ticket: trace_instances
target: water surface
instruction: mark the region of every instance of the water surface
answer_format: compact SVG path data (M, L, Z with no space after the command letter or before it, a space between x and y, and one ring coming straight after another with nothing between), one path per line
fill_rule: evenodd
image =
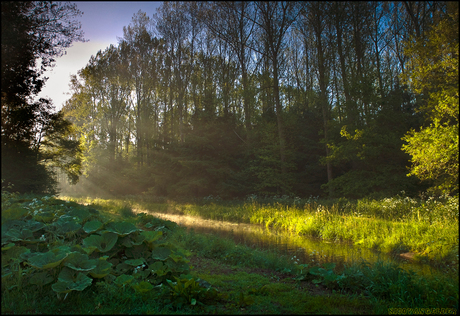
M269 228L262 225L241 223L236 223L206 219L183 215L166 214L141 210L133 210L136 212L147 212L152 215L159 218L172 221L190 230L193 229L196 233L210 234L225 238L232 239L235 243L244 245L255 248L277 251L289 256L290 260L295 261L300 264L311 263L317 263L334 262L340 265L359 261L363 259L371 263L378 261L397 262L402 269L410 269L418 273L427 274L443 272L427 264L420 263L407 260L398 255L385 254L368 248L361 247L345 242L336 242L326 241L321 239L295 235L284 230Z

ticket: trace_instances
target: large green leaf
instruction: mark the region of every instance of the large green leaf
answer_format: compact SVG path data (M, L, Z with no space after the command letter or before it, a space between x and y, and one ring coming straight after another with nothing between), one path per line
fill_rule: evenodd
M157 247L152 250L152 258L154 259L163 261L167 259L171 253L172 253L170 248L166 247Z
M94 247L95 247L101 252L106 252L111 250L117 242L118 236L116 233L110 232L104 232L100 235L96 235L94 234L86 238L82 241L85 248Z
M176 262L182 261L184 262L188 262L188 260L181 256L177 254L173 253L174 254L170 254L170 258L171 258Z
M91 233L96 231L102 227L102 223L100 221L96 220L92 220L92 221L85 222L87 223L83 226L83 230L87 233Z
M106 230L117 234L120 236L125 236L131 233L135 232L139 230L134 224L127 222L110 222L110 223L106 225Z
M56 292L61 293L67 293L73 290L82 291L86 288L91 285L92 279L80 272L78 272L66 267L64 267L60 273L58 277L58 282L52 285L52 289Z
M87 209L78 207L80 208L73 208L69 213L68 211L67 215L75 219L76 216L78 219L79 220L75 220L79 223L81 223L85 221L91 217L91 214Z
M56 248L49 251L45 253L38 253L27 260L30 265L36 268L41 269L48 269L53 268L57 266L67 257L69 253L68 251L68 247L64 248Z
M133 247L133 246L142 244L145 239L145 235L131 234L123 237L120 237L118 243L123 246L129 248Z
M26 225L23 227L33 231L31 232L35 232L45 227L46 225L44 223L33 220L28 220L27 222L26 220Z
M168 266L164 265L161 261L156 261L156 262L150 265L149 264L149 269L151 272L151 273L155 274L160 277L167 274L170 270L171 271Z
M81 228L81 225L76 222L76 221L73 217L67 216L63 215L65 216L61 216L55 223L52 224L55 226L58 233L63 235L64 234L72 232L75 232Z
M27 221L14 219L10 220L3 220L2 218L2 222L1 229L2 231L6 231L12 228L20 228L25 226L26 224L27 226Z
M25 260L20 256L25 253L30 253L30 249L26 247L22 246L15 246L5 250L2 249L1 262L3 267L9 263L9 261L21 261Z
M1 251L5 251L10 249L14 247L15 245L15 243L10 243L6 244L7 245L1 247Z
M66 266L74 270L79 271L88 271L94 269L97 265L97 260L93 259L89 259L88 255L76 252L70 254L69 255L64 263L64 266Z
M134 277L131 275L127 275L123 274L119 276L118 276L114 282L116 284L120 286L122 286L129 283L133 281Z
M116 266L116 274L120 275L125 273L131 270L132 270L132 266L129 265L125 263L121 263Z
M316 275L321 275L321 268L317 266L313 266L315 267L311 267L308 271L309 274Z
M26 228L20 229L13 228L9 230L8 230L5 235L5 240L18 241L22 241L28 243L35 243L40 242L40 240L34 238L33 233L30 229Z
M143 293L150 291L153 287L153 285L148 282L144 281L141 281L140 283L132 285L136 292Z
M110 273L112 264L108 262L105 259L107 258L99 258L99 260L96 260L96 262L97 266L88 273L94 278L102 278L109 274Z
M145 235L139 234L131 234L129 236L133 245L141 245L144 241L146 239Z
M45 212L41 212L35 215L34 214L34 219L41 222L48 223L52 222L55 218L55 216L54 212L50 211L43 211Z
M22 207L14 206L11 207L6 209L2 209L1 218L2 218L2 222L5 220L16 220L26 216L29 212L28 210Z
M86 252L86 254L90 255L91 254L96 250L99 249L95 246L90 246L86 247L82 247L82 250Z
M27 249L19 254L19 260L26 261L27 261L32 257L40 254L40 252L31 252L29 248L23 247Z
M139 234L145 236L145 242L147 243L151 243L157 240L161 237L163 233L160 231L143 231Z

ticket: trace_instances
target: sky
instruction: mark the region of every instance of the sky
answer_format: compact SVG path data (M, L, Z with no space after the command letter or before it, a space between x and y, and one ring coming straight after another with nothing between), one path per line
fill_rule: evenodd
M134 14L141 10L151 17L156 13L156 9L161 5L161 1L126 2L94 1L74 1L78 8L84 14L76 19L82 23L81 24L85 39L89 39L88 43L74 42L71 47L66 50L66 55L56 58L55 67L49 69L44 75L49 78L37 98L44 97L52 99L54 105L57 111L61 109L66 100L70 98L70 93L69 84L71 75L76 75L78 70L85 67L92 55L96 55L99 50L103 50L111 44L118 45L117 37L123 37L123 26L128 26Z

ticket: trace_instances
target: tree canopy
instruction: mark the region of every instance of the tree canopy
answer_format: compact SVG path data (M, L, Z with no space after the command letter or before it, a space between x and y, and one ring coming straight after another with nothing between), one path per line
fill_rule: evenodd
M458 57L458 20L450 14L456 10L449 2L440 1L263 3L259 2L166 2L151 16L141 11L135 14L118 43L96 53L71 81L73 93L63 108L64 117L74 124L75 132L84 145L82 160L84 177L77 186L65 188L75 192L98 194L149 194L172 197L201 197L218 195L224 198L241 198L250 194L345 197L390 196L403 191L413 196L434 185L443 187L445 192L455 192L458 149Z
M63 114L55 113L51 100L41 98L35 101L35 96L40 92L47 78L43 76L46 70L53 66L56 57L61 56L73 41L83 41L83 34L77 21L73 19L81 14L74 4L63 4L50 1L29 2L13 1L3 1L1 5L2 28L1 45L1 113L2 179L15 185L15 190L20 192L51 193L56 192L56 182L51 167L59 167L65 170L74 182L79 175L80 145L77 139L72 140L71 124L63 119Z
M414 175L424 180L433 180L432 190L448 193L458 191L459 155L459 80L458 66L459 60L458 3L450 3L449 13L442 19L424 36L416 37L407 42L405 50L411 57L404 78L413 89L423 97L423 102L419 109L425 114L426 122L418 131L413 129L402 138L407 142L402 148L411 155L412 166L409 175Z

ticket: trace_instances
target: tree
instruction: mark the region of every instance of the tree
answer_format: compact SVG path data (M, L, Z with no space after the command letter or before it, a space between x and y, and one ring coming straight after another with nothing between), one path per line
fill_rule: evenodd
M458 14L458 4L454 2L450 4L448 15L428 32L427 36L416 37L414 41L406 42L405 52L410 58L404 80L413 88L415 92L420 94L425 102L419 110L424 112L427 117L427 124L418 131L412 129L403 139L408 143L403 145L402 149L411 155L412 166L409 175L415 175L423 180L433 180L433 186L430 190L446 193L458 192L459 155L458 150L459 134L459 84L458 80L459 46L458 29L459 25Z
M173 86L176 93L176 104L177 108L179 137L180 142L184 143L184 117L186 117L187 111L186 103L184 101L185 94L191 74L191 67L187 66L191 64L186 60L192 56L187 56L187 49L190 53L191 47L187 47L187 40L192 30L191 18L189 12L189 8L186 2L170 2L166 1L158 10L159 15L156 27L158 31L163 37L167 43L169 56L172 63L174 82Z
M309 36L307 29L311 29L312 35L314 39L314 43L313 45L316 51L317 81L320 89L319 94L319 101L322 114L324 139L326 146L326 156L329 156L329 147L326 145L329 140L329 130L330 110L331 106L328 99L329 71L329 64L327 38L327 27L326 23L329 10L329 5L321 2L314 2L305 7L302 11L302 31L305 37ZM332 180L332 166L328 160L326 164L328 182ZM331 190L328 195L334 195Z
M283 179L286 175L287 169L286 167L285 130L283 114L283 107L281 102L279 89L280 84L282 60L281 60L283 49L285 49L285 40L287 32L298 16L300 8L296 2L283 2L256 2L258 13L258 20L256 23L259 27L261 39L264 46L262 53L270 64L272 72L273 85L272 86L275 105L278 131L281 171L281 176ZM283 191L287 190L283 186Z
M53 108L51 100L40 98L37 102L32 99L40 92L47 78L42 76L46 69L53 66L54 58L64 54L65 48L69 47L73 41L84 41L80 26L73 18L81 14L74 4L57 4L50 1L34 2L4 1L1 5L2 28L1 47L2 52L1 67L1 130L2 152L2 177L16 185L15 189L21 192L29 191L50 193L55 191L55 181L50 170L44 166L39 144L41 139L48 137L53 137L62 132L61 136L69 137L68 129L54 129L53 126L65 126L64 122L57 123L63 117L52 113ZM65 157L69 152L65 150L58 153ZM78 151L78 146L73 149Z
M404 190L413 196L427 187L414 176L406 177L410 154L401 150L404 133L422 125L421 117L437 107L423 96L448 90L425 90L417 94L400 83L399 73L411 70L411 52L403 49L402 42L418 34L426 37L429 27L444 14L445 2L414 3L392 2L333 3L243 2L165 2L152 20L141 12L134 17L118 45L93 58L81 73L82 84L74 80L75 92L65 109L69 118L73 120L86 145L84 163L89 175L86 183L90 188L115 193L146 193L166 196L192 196L219 195L223 197L243 196L249 193L273 195L277 194L316 195L326 188L330 195L354 197L394 195ZM430 84L442 85L443 76L438 76L439 82L429 80ZM418 113L414 111L421 101L426 103ZM440 124L450 120L443 115ZM110 156L115 164L111 169Z
M253 110L251 104L252 104L251 95L248 78L248 67L250 59L250 53L249 46L254 46L251 43L254 26L254 21L250 17L253 12L253 3L244 1L240 2L226 2L216 1L207 6L202 15L202 20L211 31L214 34L229 44L230 48L235 54L238 60L241 76L243 103L246 132L246 142L250 144L251 119Z
M146 148L148 144L149 123L145 113L149 113L151 102L151 96L154 83L155 69L152 69L151 57L154 46L158 46L158 41L152 35L151 31L152 21L145 13L140 10L133 16L130 25L123 27L124 37L119 39L120 45L126 49L127 55L129 62L129 72L135 89L136 101L135 108L136 140L138 165L143 166L146 153Z

